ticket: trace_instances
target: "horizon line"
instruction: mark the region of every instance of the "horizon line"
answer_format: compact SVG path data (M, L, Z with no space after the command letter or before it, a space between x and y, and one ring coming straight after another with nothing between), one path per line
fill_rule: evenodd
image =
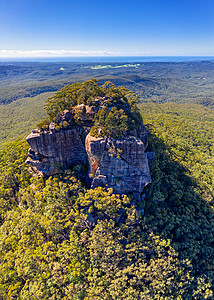
M22 50L12 50L0 49L0 59L33 59L33 58L37 59L42 58L40 59L51 58L72 58L85 57L113 57L213 57L214 55L200 54L185 54L181 53L173 54L165 54L143 53L135 53L131 54L102 50L83 50L85 51L79 50L67 50L63 49L59 50Z

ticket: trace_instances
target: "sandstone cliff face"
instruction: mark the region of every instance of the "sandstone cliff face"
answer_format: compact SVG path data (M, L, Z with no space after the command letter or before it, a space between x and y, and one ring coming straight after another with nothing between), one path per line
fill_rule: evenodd
M113 189L114 193L123 194L127 194L132 193L136 199L139 199L145 186L151 182L148 163L148 157L150 160L153 154L145 152L148 144L148 140L146 128L143 124L138 126L135 130L127 132L124 138L117 139L104 137L97 138L90 135L90 129L93 124L92 121L94 115L99 108L80 105L78 108L81 112L83 119L83 124L75 128L71 129L55 131L55 124L51 123L48 130L39 132L34 130L27 138L30 148L27 161L26 161L37 174L44 176L49 176L58 173L59 169L63 169L81 164L89 167L87 182L91 188L101 186ZM72 112L66 110L59 115L59 120L66 120L73 117Z
M129 136L123 139L117 140L110 138L95 138L90 136L90 133L86 138L86 150L89 158L90 172L92 178L91 189L100 186L111 188L113 187L114 193L123 194L127 194L131 193L140 196L145 186L151 182L147 156L144 151L145 147L144 143L138 138L134 136Z
M68 130L62 130L58 132L52 132L54 131L47 132L35 133L31 133L26 139L30 146L31 147L28 154L27 164L30 164L34 171L35 171L40 175L44 175L49 176L57 173L59 168L68 168L68 167L80 164L87 164L88 160L87 154L82 140L80 135L77 129L72 129Z

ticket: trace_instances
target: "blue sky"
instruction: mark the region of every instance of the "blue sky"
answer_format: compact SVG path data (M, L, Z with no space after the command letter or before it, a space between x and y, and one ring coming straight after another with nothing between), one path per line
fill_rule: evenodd
M170 0L137 0L124 1L111 0L107 1L95 0L0 0L0 57L42 56L119 55L144 55L148 56L171 55L214 55L214 0L188 0L184 1Z

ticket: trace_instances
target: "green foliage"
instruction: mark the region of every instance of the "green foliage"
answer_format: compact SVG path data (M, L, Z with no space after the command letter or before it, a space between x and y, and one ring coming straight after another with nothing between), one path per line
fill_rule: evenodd
M139 105L143 113L145 123L149 129L149 150L155 150L155 158L151 164L152 183L145 188L145 199L136 204L145 208L145 216L141 217L132 201L131 197L114 195L111 190L106 190L101 187L93 190L85 188L76 178L82 171L79 166L60 175L46 179L35 177L30 177L25 162L27 151L27 143L18 141L5 145L0 154L0 187L1 215L0 238L0 299L47 299L116 300L155 299L186 300L213 299L214 281L214 254L213 239L214 235L213 196L213 111L198 105L154 104ZM108 112L100 112L99 121L104 126L111 109L107 108ZM116 107L112 113L117 115L122 108Z
M50 123L46 117L45 119L40 122L37 124L37 128L41 130L41 129L45 129L48 130L49 128L49 123Z
M0 66L0 102L5 104L26 97L33 97L45 92L54 92L66 85L98 77L103 84L108 79L117 86L123 86L139 95L143 101L162 103L166 102L187 103L196 103L213 108L214 106L213 82L214 74L212 61L191 61L193 62L159 63L161 62L143 63L137 64L137 68L133 68L133 65L121 63L111 64L111 68L105 68L105 63L100 70L100 64L64 63L16 63L15 65L7 64ZM59 69L63 67L63 72Z
M187 261L179 262L177 255L168 242L152 234L148 234L144 228L140 226L135 228L128 236L127 243L125 247L121 244L120 240L124 239L124 235L120 229L114 228L111 223L102 221L97 224L92 233L90 248L92 267L92 273L89 277L89 291L87 299L153 299L182 299L182 297L189 289L192 279L190 274L191 266ZM142 234L143 228L145 233Z
M94 121L94 128L92 128L91 133L92 135L97 136L102 136L113 137L117 139L121 137L124 133L130 129L129 123L128 121L128 117L122 109L118 110L114 107L109 110L105 107L103 109L98 112L95 116Z
M214 195L214 186L213 182L214 174L213 170L214 170L213 148L214 142L214 127L213 129L214 115L213 110L199 105L190 104L178 105L170 103L161 105L155 104L147 104L139 106L143 113L145 122L154 132L157 137L165 144L165 149L164 151L170 155L171 159L177 162L187 170L187 175L194 179L194 180L200 188L201 193L205 196L206 201L212 204L212 200ZM149 143L152 144L153 140ZM159 148L159 145L155 146Z
M6 142L19 138L24 139L28 135L32 128L36 128L38 122L42 120L45 116L44 105L47 98L53 94L51 93L44 93L36 97L21 99L17 100L9 104L0 106L0 147Z
M170 239L172 245L179 253L179 257L183 259L188 258L191 262L193 266L193 272L195 279L195 290L193 299L208 299L212 298L213 284L214 277L213 268L214 255L213 242L214 232L213 203L213 172L214 168L213 153L213 111L198 105L183 105L165 104L161 105L153 104L140 105L144 115L144 119L150 130L149 144L152 145L156 152L155 160L151 163L152 183L146 189L147 194L146 217L146 224L157 234L166 239ZM203 289L201 282L205 282Z
M189 290L192 280L190 273L191 265L186 261L179 262L176 252L171 248L170 243L148 232L137 216L135 207L131 205L130 200L127 196L122 197L112 194L111 190L106 191L102 188L85 191L77 180L73 177L71 172L67 171L63 177L50 178L45 181L35 177L31 179L31 185L19 192L19 206L8 212L0 229L0 276L0 295L4 300L12 297L16 299L110 299L145 299L172 299L172 295L178 297ZM123 214L123 222L119 228L117 223L121 218ZM98 218L97 223L91 223L93 218Z
M161 103L167 102L182 103L197 103L207 107L214 108L213 80L214 76L213 67L213 61L170 63L142 63L137 69L129 67L118 69L115 75L115 69L90 70L96 64L58 63L16 63L15 65L7 64L0 66L0 146L5 142L25 137L33 127L45 117L43 107L46 99L52 96L55 91L69 84L82 81L89 80L94 77L99 78L101 86L107 79L114 83L116 87L123 86L140 96L141 101ZM113 66L123 66L123 64L110 64ZM62 66L65 71L59 71ZM121 108L117 107L118 111Z
M94 79L81 83L77 83L70 85L68 85L58 91L53 97L49 98L45 106L48 116L45 120L38 124L39 128L48 129L48 124L53 120L56 124L56 130L60 130L60 128L68 128L73 125L83 125L83 120L82 111L77 105L83 104L91 106L98 106L102 107L101 111L95 114L94 121L94 127L91 132L94 136L105 136L118 138L122 136L124 132L134 129L136 125L142 123L142 118L136 105L139 100L138 96L123 87L117 88L112 82L106 82L101 86L98 85L98 80ZM73 116L72 124L65 124L58 121L60 113L66 110L72 110Z
M0 223L7 212L7 211L17 206L18 202L18 193L21 188L26 188L29 184L29 174L27 171L27 166L25 163L27 156L28 143L20 141L15 142L6 144L0 152Z
M80 104L90 105L96 105L96 99L101 96L106 98L107 104L109 106L115 106L118 108L126 107L128 112L130 109L130 105L132 109L138 111L135 105L138 101L139 97L132 92L128 90L123 87L117 88L114 84L110 82L106 82L101 86L98 85L98 80L93 79L87 81L65 86L65 87L57 91L53 97L49 98L45 106L46 111L49 116L51 121L55 118L58 114L66 109L71 109ZM129 103L129 105L126 104Z
M54 119L58 114L66 109L70 109L74 107L79 104L85 104L92 105L95 97L97 96L101 96L102 94L102 90L97 83L97 79L91 79L93 80L89 80L82 83L75 83L71 85L67 85L61 89L57 91L55 95L53 97L49 98L45 106L45 108L51 120L55 120Z

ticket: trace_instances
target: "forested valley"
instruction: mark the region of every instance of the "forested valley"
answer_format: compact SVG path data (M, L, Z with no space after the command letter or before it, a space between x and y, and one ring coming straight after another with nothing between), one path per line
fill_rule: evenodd
M194 65L195 79L200 83L196 90L192 82L192 92L182 98L185 88L179 93L173 89L181 78L176 77L178 70L170 65L175 83L158 95L154 96L157 79L151 78L144 92L138 82L138 90L132 89L141 75L127 68L129 77L135 78L135 84L124 85L140 96L139 108L149 136L149 151L155 151L155 156L150 165L152 183L146 186L144 196L139 205L145 213L141 215L133 204L131 195L121 197L104 188L88 189L84 184L81 167L77 166L52 177L46 178L33 176L25 163L29 146L23 138L46 116L43 108L47 98L53 96L54 89L36 96L32 95L28 98L17 97L11 90L7 100L3 98L0 115L8 117L1 121L0 182L0 299L110 299L114 300L121 299L213 299L214 283L214 164L213 149L214 145L213 80L211 66L202 69L207 74L198 76L199 68ZM85 206L90 206L90 211L99 216L96 224L90 225L84 212ZM116 78L123 69L110 69L116 85L121 85L121 78ZM105 69L98 70L100 77L110 79ZM200 93L201 82L208 83ZM121 209L125 212L122 221L119 217ZM185 69L182 64L179 74ZM85 67L82 71L85 81ZM157 70L150 68L149 73ZM189 80L186 86L189 92ZM169 97L164 100L165 94Z

